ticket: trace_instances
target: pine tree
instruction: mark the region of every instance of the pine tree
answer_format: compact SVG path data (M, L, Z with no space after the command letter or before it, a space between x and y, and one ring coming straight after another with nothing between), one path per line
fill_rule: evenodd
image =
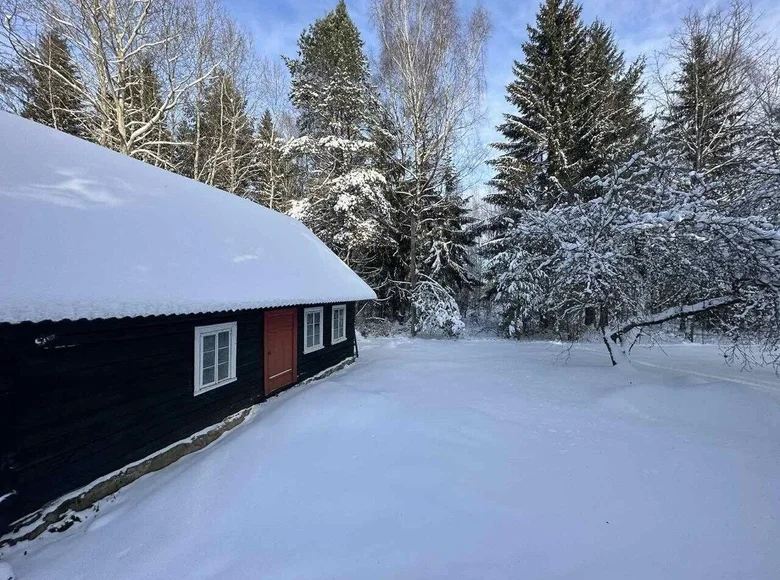
M281 211L286 211L290 200L290 182L293 177L293 167L286 153L285 142L278 131L269 110L266 110L261 120L256 139L257 145L257 167L256 200L269 208Z
M298 59L286 59L292 78L291 100L298 112L298 124L301 136L290 143L288 149L307 171L304 198L293 203L290 213L304 222L333 250L347 263L373 283L377 273L368 267L375 262L374 254L376 246L382 239L388 208L383 196L384 178L374 167L375 144L371 139L370 131L378 107L375 92L371 85L367 59L363 52L363 42L342 0L335 9L302 33L298 43Z
M22 116L62 131L82 137L87 137L85 125L86 113L82 97L81 81L74 66L69 46L62 35L55 29L41 35L38 44L41 58L52 68L29 66L29 84Z

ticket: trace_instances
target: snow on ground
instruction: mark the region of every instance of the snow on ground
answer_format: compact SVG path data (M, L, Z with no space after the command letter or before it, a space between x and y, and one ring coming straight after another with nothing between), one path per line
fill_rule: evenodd
M261 406L253 419L210 447L124 489L93 518L63 534L15 548L6 556L20 580L224 579L537 578L617 579L780 578L780 383L769 370L742 373L725 365L713 346L673 346L637 353L637 368L610 368L605 353L591 345L574 348L566 359L557 345L490 340L439 341L394 339L363 343L359 363L327 379L290 391Z

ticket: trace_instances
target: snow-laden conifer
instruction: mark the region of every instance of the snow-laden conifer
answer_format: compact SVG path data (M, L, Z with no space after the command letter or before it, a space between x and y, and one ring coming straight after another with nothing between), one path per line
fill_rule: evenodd
M303 176L303 196L292 203L289 213L309 226L326 244L359 273L371 279L370 265L377 247L382 243L389 209L383 194L385 178L375 167L375 145L369 130L377 117L378 103L375 90L370 83L368 61L363 52L363 42L357 29L349 16L344 2L340 1L335 9L304 31L299 39L297 58L287 60L292 79L291 100L297 111L300 136L288 142L286 152L295 158Z

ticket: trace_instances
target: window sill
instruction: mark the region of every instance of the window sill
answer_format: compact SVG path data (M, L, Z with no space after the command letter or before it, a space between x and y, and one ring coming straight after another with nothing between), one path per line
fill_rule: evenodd
M312 353L323 349L325 345L320 345L318 346L309 348L309 349L304 348L304 352L303 350L304 355Z
M338 344L347 340L346 336L336 339L332 339L331 342L332 345Z
M234 382L237 381L237 377L233 377L231 378L225 379L217 383L212 384L206 387L196 388L194 392L194 397L199 395L221 387Z

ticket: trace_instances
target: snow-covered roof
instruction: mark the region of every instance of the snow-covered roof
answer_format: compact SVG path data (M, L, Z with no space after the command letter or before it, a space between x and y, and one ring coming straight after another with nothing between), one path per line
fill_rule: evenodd
M376 293L304 226L292 218L235 196L7 113L0 114L0 322L11 322L195 313L372 299Z

